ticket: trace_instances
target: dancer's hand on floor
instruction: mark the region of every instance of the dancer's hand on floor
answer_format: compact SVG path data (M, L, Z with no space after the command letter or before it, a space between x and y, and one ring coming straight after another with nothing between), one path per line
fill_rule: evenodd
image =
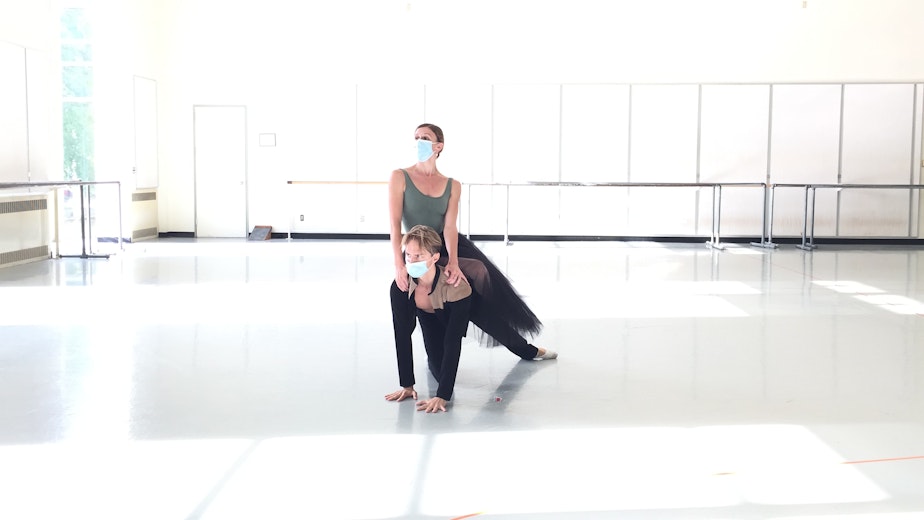
M446 401L438 397L434 397L427 400L422 400L417 402L417 411L424 411L428 413L437 413L440 411L446 412Z
M418 395L412 386L410 386L399 390L386 395L385 399L389 401L396 401L400 402L408 398L418 399Z

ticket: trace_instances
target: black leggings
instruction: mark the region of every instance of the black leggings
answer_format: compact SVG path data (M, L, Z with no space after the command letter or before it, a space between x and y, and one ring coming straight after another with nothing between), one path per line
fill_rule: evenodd
M483 297L477 292L473 292L473 300L470 315L470 321L485 333L493 338L511 352L523 359L529 360L538 356L538 348L528 343L524 337L504 320L499 318L495 313L486 312L487 308L483 303Z
M390 295L396 346L398 352L399 376L402 386L413 386L413 363L410 348L410 337L415 328L417 315L416 307L406 291L402 291L397 287L397 283L393 281L390 290ZM520 358L529 360L538 356L538 348L528 343L525 338L503 320L491 313L486 311L482 298L477 292L473 292L473 299L470 311L470 321L476 326ZM435 372L434 376L439 377Z

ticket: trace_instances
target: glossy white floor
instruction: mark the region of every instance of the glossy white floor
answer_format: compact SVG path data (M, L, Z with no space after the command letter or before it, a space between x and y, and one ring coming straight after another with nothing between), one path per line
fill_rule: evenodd
M560 351L558 361L522 362L503 349L485 349L467 339L449 413L417 414L411 402L387 403L382 397L397 387L387 290L393 271L386 241L246 242L162 240L134 244L107 260L62 259L0 269L0 519L449 519L467 517L506 519L907 519L924 517L924 250L822 247L813 252L733 246L721 253L699 245L596 243L486 243L483 247L508 273L546 325L536 343ZM426 374L422 347L417 350L418 390L425 396L436 387Z

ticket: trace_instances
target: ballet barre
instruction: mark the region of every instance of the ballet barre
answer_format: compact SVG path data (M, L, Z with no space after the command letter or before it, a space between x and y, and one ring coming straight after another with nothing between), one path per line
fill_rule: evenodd
M710 239L705 243L708 247L724 251L725 246L721 244L721 221L722 189L738 187L762 188L764 195L764 209L762 217L761 236L761 244L766 242L767 216L766 206L767 196L767 184L758 182L699 183L695 182L562 182L528 181L521 183L468 183L467 186L484 186L505 187L506 201L506 218L504 236L504 244L509 244L510 198L510 187L624 187L628 188L639 187L662 188L710 188L712 192L712 209ZM468 196L468 229L471 229L470 221L471 217L471 196Z
M781 183L771 185L770 190L769 208L770 222L767 234L772 244L772 223L774 194L776 188L804 188L804 203L801 238L801 244L795 246L801 250L811 251L817 248L815 241L815 223L816 193L817 189L861 189L918 190L924 188L924 185L916 184L874 184L850 183L844 184L826 183L798 184ZM911 221L909 217L909 237L911 234Z
M510 243L510 206L511 188L547 187L576 188L588 187L592 188L611 187L636 188L703 188L712 190L712 208L710 237L706 243L708 247L721 250L726 248L721 242L722 198L723 190L727 188L760 188L763 193L760 242L750 242L751 246L766 248L777 248L779 244L773 243L773 228L775 192L777 188L799 188L804 190L804 205L802 219L801 244L796 245L797 248L810 251L816 248L815 239L815 201L817 189L898 189L919 190L924 188L924 184L846 184L735 182L708 183L694 182L563 182L528 181L505 183L462 183L469 191L466 203L467 236L471 236L472 197L470 187L485 187L504 188L506 200L504 232L503 239L506 245ZM383 181L303 181L289 180L286 184L295 185L388 185ZM288 239L291 240L292 219L295 215L290 215ZM461 210L458 218L462 221Z

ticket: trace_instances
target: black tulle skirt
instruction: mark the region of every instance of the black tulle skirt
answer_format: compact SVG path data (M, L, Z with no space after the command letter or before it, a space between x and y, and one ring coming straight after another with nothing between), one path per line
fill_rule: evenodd
M474 289L481 297L477 300L482 307L481 311L505 323L522 336L535 336L541 331L542 323L525 302L506 276L473 242L459 233L457 251L460 267ZM500 342L486 334L482 333L477 336L484 346L497 346ZM445 244L445 239L441 236L444 242L439 263L444 264L448 256ZM477 264L473 265L470 260L478 260L484 267L483 271Z

